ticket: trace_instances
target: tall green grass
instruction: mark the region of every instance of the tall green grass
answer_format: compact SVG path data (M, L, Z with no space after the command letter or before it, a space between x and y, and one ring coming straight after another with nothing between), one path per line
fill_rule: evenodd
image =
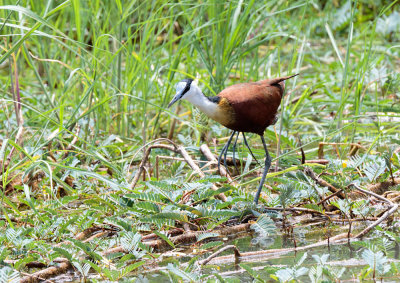
M375 138L364 135L370 130L357 122L366 112L385 113L394 109L382 107L387 103L377 92L384 86L377 81L375 90L371 89L374 84L366 80L372 71L388 64L387 73L391 79L397 68L390 69L390 60L384 50L392 46L387 34L376 34L377 19L390 14L395 7L393 3L387 5L359 2L344 3L339 7L332 3L301 1L286 3L279 1L232 1L226 4L216 1L205 2L183 1L168 3L161 1L137 1L108 3L100 1L84 2L74 0L57 3L50 1L23 1L16 5L12 2L2 1L0 10L3 21L1 31L4 44L0 59L3 103L9 112L0 114L3 121L13 121L9 71L12 64L11 54L15 54L19 74L26 131L25 144L34 147L33 152L42 151L41 146L48 143L46 139L54 130L59 130L56 138L63 139L71 135L77 124L81 124L80 144L86 150L90 161L100 154L96 145L113 133L126 141L118 145L124 154L107 160L124 175L117 163L129 157L142 145L155 138L166 136L173 119L178 119L180 136L193 139L192 145L198 145L206 127L201 127L191 115L181 117L165 108L174 91L173 84L184 77L198 78L206 94L215 94L229 84L300 72L301 76L287 83L287 95L281 109L281 119L276 129L279 135L278 148L282 149L284 155L295 156L300 143L305 146L311 158L315 155L315 141L370 141ZM266 133L272 143L277 143L276 135L271 127ZM12 140L15 128L11 126L7 132ZM378 127L376 133L381 134L387 123ZM290 102L294 96L301 96L297 103ZM211 136L221 136L221 132L213 130ZM255 151L262 159L262 150ZM352 131L348 130L348 123L352 123ZM5 137L6 130L1 130L0 134ZM317 95L309 96L313 91L318 91ZM191 109L190 104L183 107Z
M235 83L293 74L299 72L299 76L287 82L278 124L266 130L273 158L279 155L280 168L287 172L297 169L301 159L300 148L304 149L307 159L315 159L318 154L318 142L360 142L371 152L384 151L399 144L399 39L399 30L386 28L387 19L398 9L397 1L279 1L192 1L186 0L168 1L154 0L132 1L68 1L0 0L0 161L4 164L13 147L15 151L8 167L1 172L3 213L9 226L13 227L12 216L25 218L33 212L35 220L48 221L47 209L55 216L71 200L84 199L95 206L89 213L96 214L95 220L101 222L101 213L113 215L119 210L118 196L126 193L145 145L160 137L167 137L173 123L178 121L172 140L189 148L195 158L201 159L197 146L206 141L217 154L229 130L201 118L189 103L182 102L180 112L166 107L174 92L174 83L186 77L197 78L206 95L216 94L225 87ZM39 191L27 186L16 186L17 200L4 192L6 185L33 176L42 170L46 175ZM162 162L160 179L178 178L189 181L192 173L180 163ZM16 78L18 79L24 125L23 144L15 142L18 129L14 106ZM258 180L246 176L260 168L247 169L237 177L247 193L253 191ZM249 135L256 157L262 160L263 151L257 136ZM67 158L63 158L67 147L76 134L80 125L78 139ZM341 159L347 159L348 147L337 148ZM326 148L327 158L338 158L335 150ZM70 199L63 199L58 190L61 186ZM74 176L75 184L71 187L66 180L68 176ZM241 146L240 155L245 158L249 153ZM142 183L136 193L149 185ZM218 138L215 148L211 138ZM155 164L154 155L149 162ZM81 207L73 212L81 213Z
M3 104L12 112L0 114L3 121L13 121L9 71L12 66L11 54L15 54L19 73L26 130L26 144L32 145L28 139L45 138L59 128L58 138L67 137L78 123L82 125L81 142L84 148L97 152L96 143L113 133L126 141L122 148L134 149L155 138L165 136L169 129L169 121L176 119L182 124L179 134L193 138L193 145L200 145L200 134L205 128L191 123L191 116L178 117L165 106L173 94L173 83L185 77L198 78L206 94L215 94L228 84L300 72L301 76L289 82L278 128L280 146L285 153L298 149L298 141L307 144L316 140L358 141L357 135L367 130L356 121L367 112L386 113L393 109L383 107L387 103L378 93L384 85L378 83L374 91L366 79L373 70L385 65L390 79L397 70L386 55L392 43L388 41L388 35L375 33L377 19L390 14L395 8L394 3L380 6L371 2L353 2L336 7L334 3L318 3L303 1L284 3L280 1L232 1L226 4L216 1L207 2L183 1L168 3L161 1L137 1L108 3L99 1L83 2L74 0L57 3L50 1L20 1L18 6L8 1L2 1L0 10L2 19L1 33L4 44L0 59ZM272 128L266 132L272 143L277 140ZM295 95L301 96L299 103L289 103ZM352 123L352 131L348 131L345 120ZM318 91L317 95L310 96L312 91ZM36 148L48 142L43 140Z

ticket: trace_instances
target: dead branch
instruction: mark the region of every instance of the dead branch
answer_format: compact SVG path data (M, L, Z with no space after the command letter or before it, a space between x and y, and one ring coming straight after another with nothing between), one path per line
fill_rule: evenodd
M332 194L318 202L317 205L319 205L323 204L330 199L335 196L338 195L338 194L343 192L343 189L341 189L335 193Z
M188 243L195 243L197 240L197 236L201 234L205 233L205 231L186 231L184 234L170 238L171 242L175 244L173 245ZM231 235L247 231L250 229L251 224L247 223L243 224L221 228L212 231L217 233L222 236ZM161 239L156 240L143 242L143 244L156 250L162 250L168 248L169 244L165 241ZM101 254L104 256L114 253L128 253L123 247L119 246L105 251Z
M171 230L170 230L165 233L169 236L176 236L183 233L185 231L181 228L176 228ZM155 239L159 238L157 237L159 236L153 233L152 233L147 235L146 235L142 237L142 241L147 241Z
M205 259L197 262L197 264L201 266L206 264L223 252L229 249L234 249L235 263L236 265L240 260L240 256L241 256L240 252L236 246L234 245L229 245L220 249Z
M66 152L64 154L63 159L65 159L69 154L69 152L73 147L78 140L79 136L79 133L81 128L79 124L78 123L76 131L72 140L70 144L65 148Z
M395 204L389 200L379 195L361 188L355 184L352 184L357 190L361 192L375 197L389 204L390 206L388 210L377 220L370 225L354 237L355 238L361 238L367 234L375 227L381 223L394 213L396 212L398 208L398 204Z
M322 212L312 209L297 207L288 207L284 208L278 207L265 207L266 210L285 211L291 211L304 213L308 213L317 214L325 216L332 215L336 215L336 213L328 212L327 211L323 212Z
M171 151L176 152L176 146L169 145L163 144L154 144L156 145L152 145L147 148L143 156L142 160L136 173L130 185L130 189L132 190L136 185L140 177L144 170L145 166L146 163L149 157L151 150L155 148L161 148L166 149Z
M278 249L263 250L259 251L251 252L240 253L240 261L245 262L266 261L264 260L275 258L288 253L292 252L296 252L306 250L317 247L324 246L328 245L328 239L316 243L301 247L286 248ZM212 264L216 264L220 265L230 263L234 263L236 260L234 255L229 255L225 256L215 257L209 261ZM329 239L329 244L339 244L348 243L347 232L338 235Z
M31 275L27 275L22 278L20 282L23 283L34 283L42 281L44 279L50 278L60 274L65 273L72 267L71 263L68 261L63 261L65 262L61 262L58 266L52 266L34 273Z
M79 233L75 236L75 239L81 241L86 239L90 237L96 232L102 230L103 228L98 226L94 226L89 228L88 228L83 231Z
M196 172L203 178L205 177L205 175L198 166L199 165L195 164L193 160L189 155L186 150L183 146L179 146L177 150L177 152L181 154L182 156L193 170ZM221 200L225 202L227 201L227 200L226 196L222 193L221 193L216 196L216 197ZM219 189L214 185L212 185L211 189L215 191Z
M370 185L366 188L368 188L368 190L380 195L387 191L390 187L400 184L400 178L394 178L394 180L392 181L387 181L375 184Z
M356 261L352 259L347 259L349 260L342 260L325 262L327 266L349 267L365 266L368 263L361 259L360 259ZM245 269L241 268L237 269L218 273L221 277L225 278L226 277L232 277L247 272ZM269 267L272 267L280 269L289 267L287 266L289 265L276 264L278 265L269 265ZM252 271L257 271L265 269L265 265L260 266L252 267ZM388 259L388 263L395 262L395 263L399 262L398 260ZM210 275L210 276L203 279L205 281L209 279L213 279L213 276ZM156 270L164 270L167 268L163 267Z
M39 282L51 277L67 272L72 266L69 261L65 258L57 258L53 261L58 263L58 266L52 266L29 275L24 276L21 280L21 282L31 283L32 282ZM82 241L82 240L87 239L86 243L87 242L95 238L94 236L98 237L97 234L91 237L90 236L94 233L102 229L101 227L95 226L84 230L76 235L74 239ZM39 266L43 267L42 263L37 262L33 262L26 265L28 267L39 267ZM65 241L55 246L60 246L63 244L68 244L70 241Z
M324 157L324 146L327 145L332 145L337 152L338 156L339 156L337 145L348 145L351 147L349 155L354 155L357 151L358 149L362 149L365 151L367 151L367 149L363 146L361 144L355 143L345 143L325 142L321 142L319 143L318 154L318 158L323 159Z
M167 136L169 140L172 140L174 132L175 132L176 122L177 124L177 119L175 118L173 118L170 128L169 133L168 131L168 136ZM176 108L175 114L177 117L180 111L181 107L180 102Z
M313 170L309 167L307 167L304 169L304 173L308 176L312 178L317 184L321 186L326 187L333 193L336 193L339 198L344 199L345 197L344 193L329 183L322 179L318 177L317 176Z
M207 144L203 144L200 146L200 150L207 159L207 160L212 162L217 165L217 161L218 162L214 155L209 148ZM226 177L231 185L236 186L237 186L237 183L233 181L231 177L224 166L221 166L220 169L221 176Z
M85 240L89 238L95 233L98 231L102 230L103 228L98 226L94 226L86 229L75 236L75 239L81 241ZM68 240L66 240L55 245L55 247L60 247L65 244L69 244L72 243Z

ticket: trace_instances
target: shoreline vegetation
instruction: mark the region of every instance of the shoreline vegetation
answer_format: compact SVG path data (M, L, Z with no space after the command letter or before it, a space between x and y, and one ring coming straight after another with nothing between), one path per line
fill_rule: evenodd
M355 282L398 279L400 275L399 247L400 157L400 9L397 1L307 1L198 1L194 0L168 1L155 0L133 1L61 1L0 0L0 282L142 281L205 282ZM208 119L189 103L179 101L173 112L166 107L174 94L174 84L184 78L196 79L205 95L213 96L229 85L288 75L301 73L288 81L276 123L264 132L273 161L257 206L252 203L263 169L264 151L257 135L247 136L254 156L248 150L242 137L238 137L235 169L231 148L227 155L227 168L217 171L217 156L230 135L228 130Z

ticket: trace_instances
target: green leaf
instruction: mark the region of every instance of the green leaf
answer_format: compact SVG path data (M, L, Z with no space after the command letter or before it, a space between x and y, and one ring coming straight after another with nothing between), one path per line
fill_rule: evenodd
M271 218L267 215L266 214L262 214L252 226L251 224L251 229L254 229L256 233L258 233L260 236L265 237L269 236L275 233L276 232L276 228L275 224Z
M155 234L165 241L174 249L175 249L175 245L172 242L168 237L168 236L158 231L155 230L153 231L154 233Z
M362 258L366 261L369 266L371 270L375 271L379 274L382 275L389 271L390 269L390 265L386 263L389 261L387 259L381 251L374 252L369 249L365 249L362 253Z
M73 260L73 256L70 252L65 249L61 247L54 247L53 250L69 260L71 263Z
M203 233L196 236L197 240L197 242L199 242L205 239L210 238L216 238L221 236L217 233L207 232L205 233Z
M0 282L11 283L16 283L20 282L20 273L17 271L7 266L3 267L0 266Z
M152 192L145 192L143 193L133 193L125 194L124 197L132 199L139 200L149 201L157 203L163 203L163 199L164 200L166 199L160 194L159 194Z
M124 276L125 276L129 273L138 268L146 263L147 262L143 260L138 262L137 262L133 264L129 265L126 267L125 267L121 273L121 277Z
M142 221L144 222L158 220L156 219L164 220L162 219L169 220L175 220L183 222L188 222L188 220L187 215L183 214L184 213L168 212L163 212L152 215L151 217L145 217Z
M132 204L132 209L143 213L150 214L155 213L159 213L160 211L160 207L156 204L151 202L145 201L142 201L138 202L133 205Z

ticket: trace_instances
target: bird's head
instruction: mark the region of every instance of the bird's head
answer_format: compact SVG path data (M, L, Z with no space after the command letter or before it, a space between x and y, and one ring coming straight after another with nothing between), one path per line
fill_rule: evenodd
M174 97L168 105L168 109L170 107L176 102L181 99L185 99L190 100L190 97L196 95L198 88L195 82L191 79L183 79L175 85L176 93Z

